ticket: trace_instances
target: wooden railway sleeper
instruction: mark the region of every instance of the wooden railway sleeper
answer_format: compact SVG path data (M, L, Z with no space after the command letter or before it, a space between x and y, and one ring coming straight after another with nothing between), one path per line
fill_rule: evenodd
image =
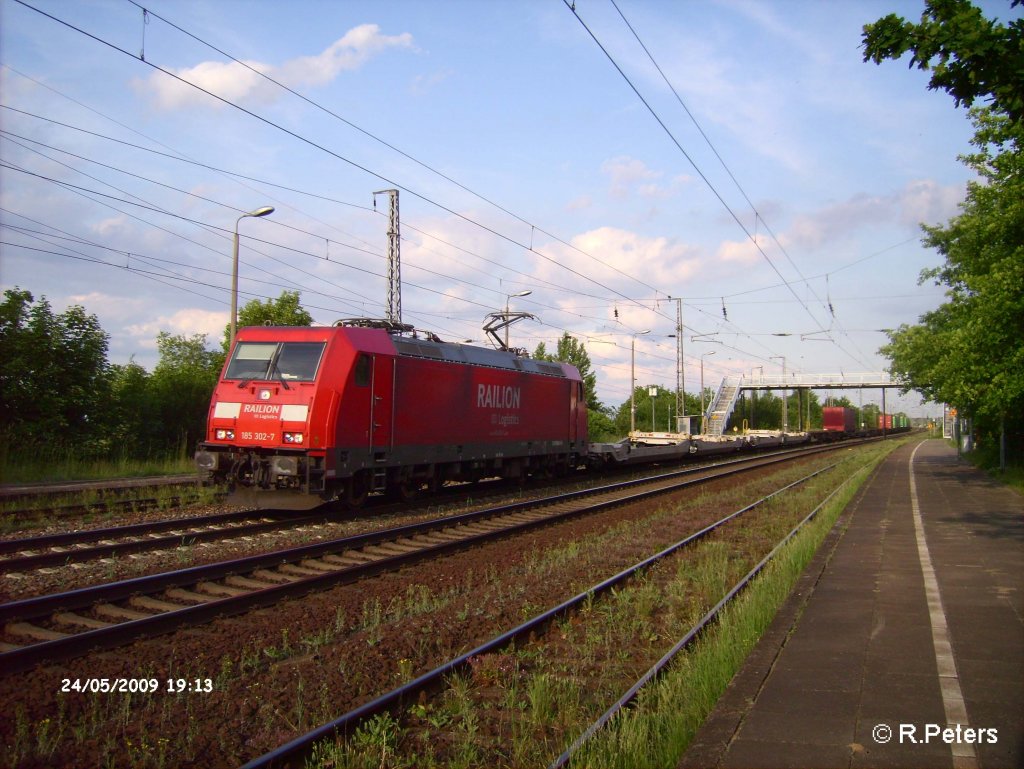
M206 593L220 597L234 597L239 595L243 595L253 592L243 588L230 586L213 582L199 582L196 587Z
M404 548L391 542L373 546L373 551L388 556L402 555L409 552L408 548Z
M175 611L184 608L183 605L161 600L147 596L134 596L128 600L129 605L142 609L161 612Z
M53 615L52 619L61 624L87 628L88 629L100 629L110 627L113 623L81 615L71 612L61 612Z
M345 558L345 557L330 555L320 556L319 560L341 567L361 566L369 561L363 559Z
M8 624L5 628L6 633L16 636L25 637L41 641L57 640L66 638L73 634L65 633L37 626L27 622L18 622Z
M318 576L323 572L316 569L304 567L296 564L289 563L285 563L276 567L277 571L286 575L296 575L302 577Z
M149 613L145 613L107 603L101 603L92 607L92 611L100 616L110 617L122 621L127 620L146 619L153 615Z
M242 588L248 588L252 590L257 590L277 586L280 582L272 582L264 580L259 580L248 577L237 575L226 576L223 581L227 584Z
M338 564L328 563L319 559L304 559L298 563L302 567L315 570L319 572L334 572L338 570Z
M182 588L172 588L165 591L165 595L172 598L193 603L205 603L216 600L216 596L206 595L193 591Z
M266 569L260 569L253 572L252 576L272 584L275 586L279 585L283 582L295 582L299 581L303 578L293 574L289 574L277 571L270 571Z

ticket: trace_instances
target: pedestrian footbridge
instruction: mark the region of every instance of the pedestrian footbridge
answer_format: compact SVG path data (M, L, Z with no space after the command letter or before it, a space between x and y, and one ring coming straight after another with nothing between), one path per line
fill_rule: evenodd
M791 372L777 375L767 375L760 373L751 376L741 375L731 375L724 378L720 387L704 415L702 433L721 436L742 390L760 391L800 389L882 389L884 402L884 389L902 386L886 372L819 374L803 372Z

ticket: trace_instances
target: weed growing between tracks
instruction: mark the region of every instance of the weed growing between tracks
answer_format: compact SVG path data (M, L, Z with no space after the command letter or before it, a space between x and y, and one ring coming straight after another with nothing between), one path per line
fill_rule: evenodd
M777 486L836 460L820 456L785 468L709 483L700 494L691 489L677 503L640 503L560 525L263 610L180 633L174 637L138 642L121 654L105 653L0 681L0 698L23 709L29 735L48 717L54 724L46 745L15 744L14 724L0 725L0 765L86 765L143 766L238 765L471 648L541 610L552 606ZM555 754L638 674L676 638L675 628L696 617L689 605L716 599L730 575L718 558L686 575L692 586L667 603L658 599L676 568L658 567L611 598L595 599L586 610L555 625L546 635L507 653L479 658L446 696L421 702L393 723L383 718L365 725L345 749L351 758L328 758L340 765L424 765L536 765ZM54 676L138 676L140 671L158 678L215 678L213 693L198 695L68 696L62 731L57 729L58 698ZM159 735L170 742L159 747L146 735ZM130 708L131 720L121 720L122 707Z
M546 765L630 686L800 520L843 481L853 479L808 528L784 550L693 650L680 656L662 680L643 691L636 707L618 718L577 756L573 765L602 767L672 766L771 619L840 512L872 469L897 443L854 451L835 469L783 495L703 540L664 560L624 586L589 602L580 610L554 623L543 636L501 653L472 659L468 673L451 678L447 691L429 701L421 700L398 720L384 715L362 726L349 741L319 746L310 765L346 767L379 766L507 766ZM742 505L719 494L668 506L643 520L620 525L603 533L536 554L527 565L537 574L554 576L568 565L601 560L623 540L641 541L685 507L710 504L723 513ZM792 477L807 474L804 467Z
M635 706L620 713L606 728L585 744L571 762L574 767L674 766L729 683L769 624L843 510L875 467L899 444L893 443L871 448L865 464L850 477L850 481L793 540L786 545L742 594L720 614L717 623L691 647L680 654L662 677L641 691Z

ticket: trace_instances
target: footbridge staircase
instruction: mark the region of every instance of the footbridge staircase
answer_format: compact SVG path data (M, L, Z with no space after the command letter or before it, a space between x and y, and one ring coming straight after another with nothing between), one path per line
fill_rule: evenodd
M704 415L704 423L702 432L707 435L722 435L729 418L734 409L743 384L743 375L731 375L724 378L716 394Z

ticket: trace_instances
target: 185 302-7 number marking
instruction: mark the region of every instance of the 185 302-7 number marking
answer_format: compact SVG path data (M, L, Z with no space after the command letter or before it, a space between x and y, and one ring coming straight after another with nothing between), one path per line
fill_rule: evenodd
M272 432L261 432L241 431L241 440L249 440L266 441L270 442L275 441L276 433Z

